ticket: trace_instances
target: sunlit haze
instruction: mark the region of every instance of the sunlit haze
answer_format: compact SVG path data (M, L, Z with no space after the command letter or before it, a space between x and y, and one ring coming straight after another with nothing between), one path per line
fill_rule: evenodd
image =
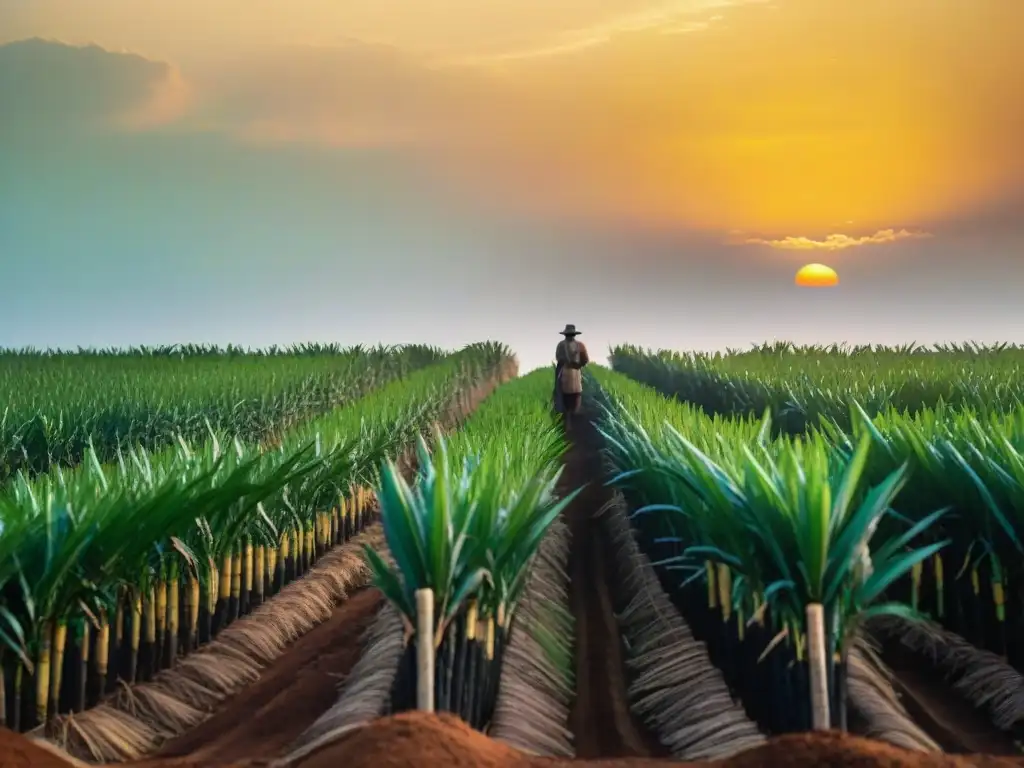
M708 350L778 338L801 342L1024 341L1024 4L1015 0L352 0L146 0L8 0L0 5L0 195L0 346L74 346L201 341L258 345L309 340L458 344L488 336L512 344L526 369L549 363L564 323L575 323L597 358L614 342ZM843 283L827 291L800 291L792 277L800 265L819 260L836 269Z

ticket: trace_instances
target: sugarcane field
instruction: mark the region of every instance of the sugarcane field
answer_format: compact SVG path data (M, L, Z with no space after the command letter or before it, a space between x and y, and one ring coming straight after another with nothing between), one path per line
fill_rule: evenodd
M450 351L424 344L346 347L318 344L261 349L189 346L63 351L0 351L0 768L63 768L91 765L325 768L555 766L1024 766L1024 346L798 346L779 342L716 354L612 346L603 362L570 361L523 372L511 347L487 340ZM560 387L566 366L575 372L581 393Z

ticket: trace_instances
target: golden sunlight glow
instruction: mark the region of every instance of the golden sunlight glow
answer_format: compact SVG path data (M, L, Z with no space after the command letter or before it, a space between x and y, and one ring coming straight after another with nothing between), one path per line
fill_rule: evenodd
M811 263L802 267L796 272L795 279L795 285L802 287L810 287L814 288L831 287L838 285L839 281L838 275L835 270L825 265L817 263Z
M503 211L536 212L554 218L609 219L716 234L741 229L750 242L781 249L830 251L924 237L945 221L1007 200L1024 190L1024 45L1024 0L939 0L923 3L852 0L374 0L293 0L286 13L269 0L150 0L34 0L9 13L4 34L66 36L167 59L189 77L188 88L168 93L153 110L174 115L183 103L242 105L234 114L218 113L216 126L248 141L272 140L358 146L408 146L454 190ZM309 45L345 52L353 43L374 44L368 58L317 59ZM231 80L218 79L218 56L243 62ZM241 96L216 90L235 84ZM259 65L275 50L275 66Z

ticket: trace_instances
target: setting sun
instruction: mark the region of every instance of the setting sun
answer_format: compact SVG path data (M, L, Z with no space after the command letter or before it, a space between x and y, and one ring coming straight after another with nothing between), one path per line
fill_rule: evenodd
M802 287L832 287L838 285L839 281L838 275L835 270L825 265L817 263L812 263L804 266L798 270L795 276L795 284Z

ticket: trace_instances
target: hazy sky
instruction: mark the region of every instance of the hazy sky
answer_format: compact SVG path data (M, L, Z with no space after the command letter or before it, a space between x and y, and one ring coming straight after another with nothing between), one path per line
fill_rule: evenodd
M778 338L801 342L1024 341L1024 2L1009 0L159 0L0 0L0 86L0 345L72 346L199 341L261 345L306 340L460 343L489 336L513 345L526 369L549 362L562 325L573 321L598 356L613 342L707 350ZM838 289L795 289L793 272L807 261L823 261L840 272Z

